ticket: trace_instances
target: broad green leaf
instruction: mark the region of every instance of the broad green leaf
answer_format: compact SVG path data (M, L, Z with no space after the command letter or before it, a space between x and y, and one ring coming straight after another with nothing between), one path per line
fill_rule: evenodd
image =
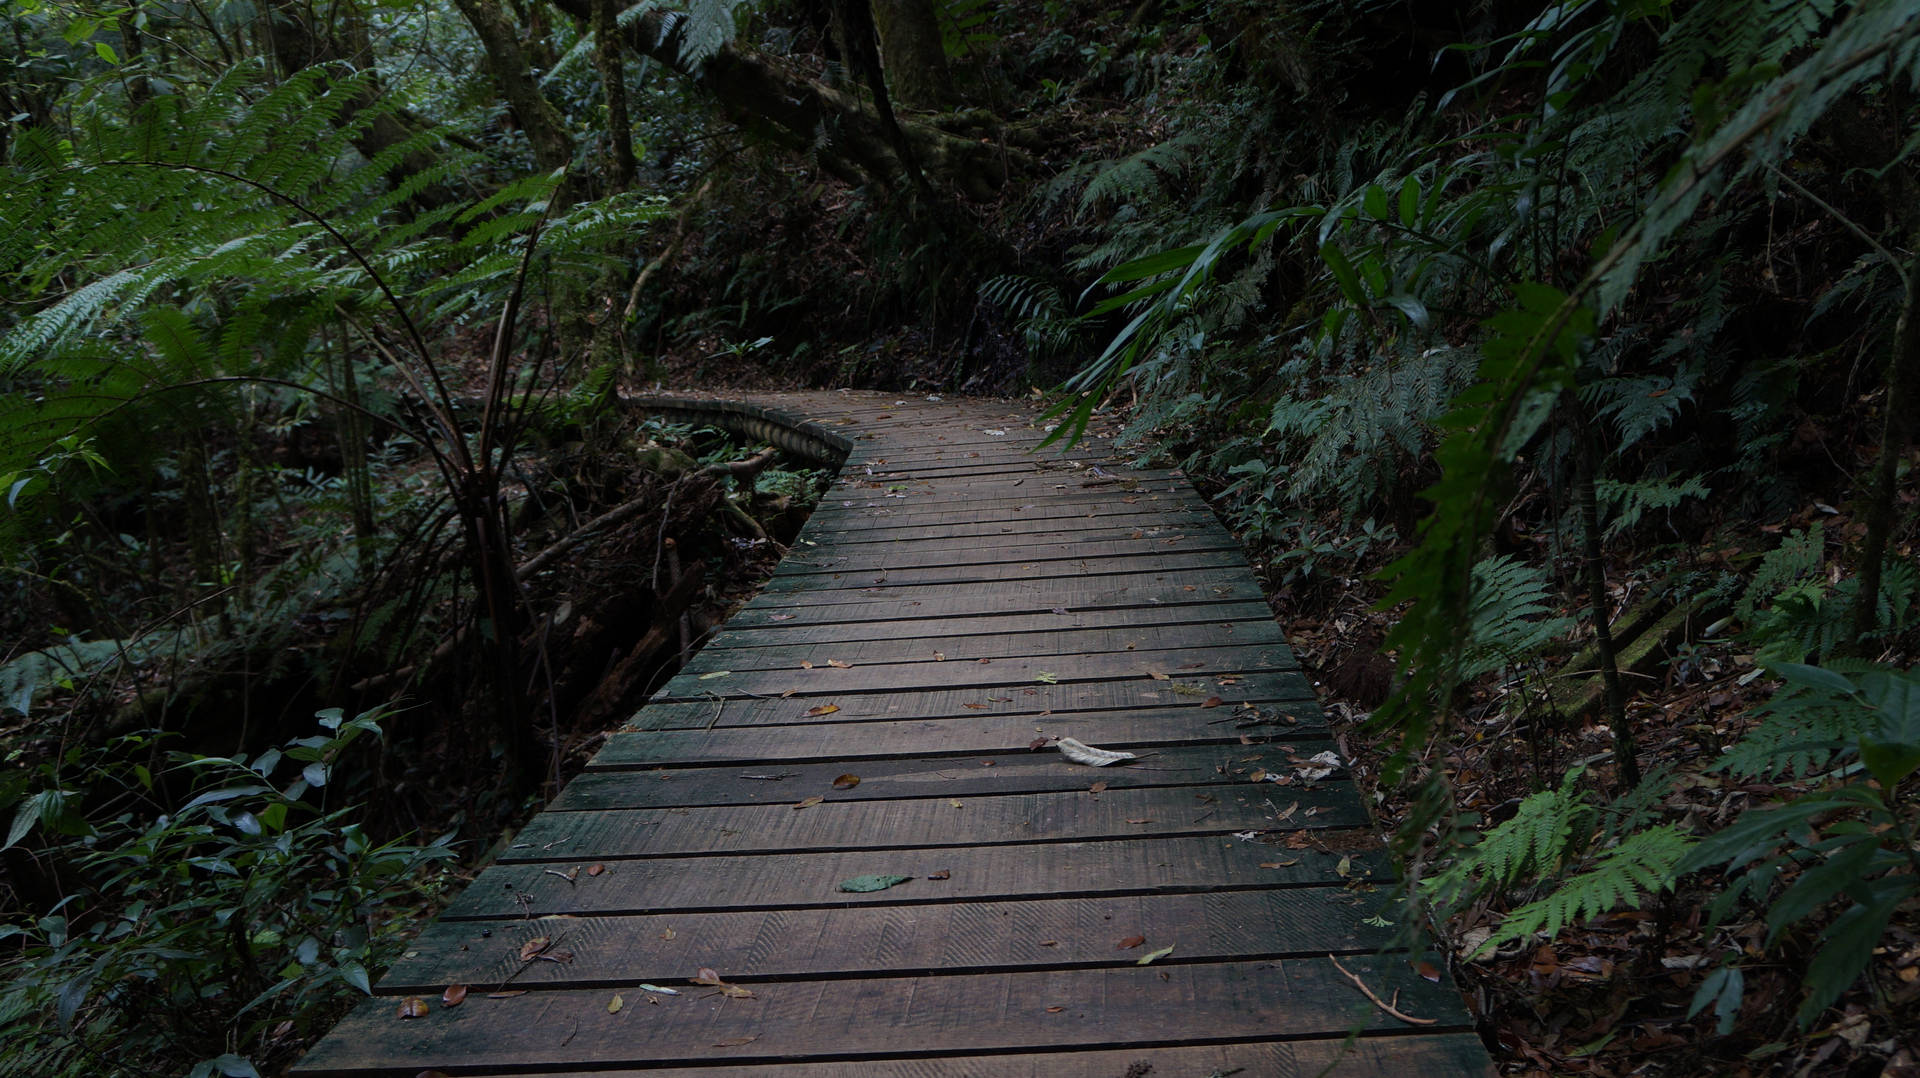
M1390 220L1390 210L1388 197L1383 187L1378 184L1369 184L1363 195L1363 206L1367 214L1376 220L1385 221Z
M860 893L881 891L912 880L912 876L900 875L870 874L853 877L840 882L837 889L843 892Z
M1420 200L1420 188L1417 176L1409 174L1403 182L1398 197L1398 214L1401 225L1411 229L1417 220Z
M1342 293L1349 302L1358 307L1367 307L1367 300L1353 265L1335 243L1322 244L1319 252L1323 261L1332 273Z
M1743 999L1744 987L1744 975L1738 967L1728 966L1717 970L1706 978L1695 992L1686 1017L1691 1019L1711 1005L1715 1008L1717 1018L1716 1029L1719 1035L1726 1036L1731 1033Z

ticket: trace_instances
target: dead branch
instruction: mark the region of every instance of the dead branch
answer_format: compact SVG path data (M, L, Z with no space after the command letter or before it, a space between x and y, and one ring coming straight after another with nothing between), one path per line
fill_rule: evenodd
M1437 1025L1437 1019L1413 1017L1400 1011L1392 1004L1383 1000L1376 994L1356 975L1342 966L1334 955L1328 954L1328 959L1340 973L1344 976L1372 1002L1385 1013L1408 1024L1419 1026Z

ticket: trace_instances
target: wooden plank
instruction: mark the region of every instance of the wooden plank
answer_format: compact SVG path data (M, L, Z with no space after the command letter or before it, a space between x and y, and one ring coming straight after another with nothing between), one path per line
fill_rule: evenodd
M908 637L765 646L708 647L695 660L704 668L743 670L798 669L803 661L823 668L833 661L859 664L956 662L965 663L1033 655L1157 654L1169 657L1152 669L1184 675L1189 670L1224 667L1217 663L1198 665L1204 652L1242 649L1258 645L1285 646L1277 627L1270 622L1239 622L1239 633L1231 633L1218 622L1155 627L1149 631L1130 628L999 634L948 639L944 636ZM1146 650L1143 646L1149 641L1165 647Z
M1378 950L1392 942L1392 929L1367 923L1377 902L1335 884L1320 887L1198 894L1039 898L1022 900L779 910L545 918L513 922L440 921L427 928L379 984L380 993L435 995L455 983L479 991L509 983L522 989L558 986L630 989L635 983L680 984L698 967L714 968L726 977L791 978L832 974L900 975L922 972L962 973L1041 968L1068 969L1109 966L1174 942L1182 959L1290 959ZM543 936L573 957L567 963L519 959L525 943ZM1137 935L1146 941L1131 948L1119 945Z
M995 564L1048 564L1061 561L1089 561L1132 556L1151 556L1172 551L1240 551L1239 543L1223 532L1191 536L1160 533L1135 539L1116 529L1110 538L983 544L973 540L938 543L889 544L835 555L817 554L791 554L777 566L773 579L812 574Z
M1495 1072L1477 1035L1469 1033L1366 1036L1325 1040L1255 1041L1182 1048L1136 1048L1000 1054L987 1059L931 1058L680 1068L594 1071L595 1078L738 1078L1129 1078L1136 1075L1175 1078L1236 1075L1246 1078L1376 1075L1416 1075L1420 1078L1492 1078ZM471 1078L507 1078L497 1071Z
M815 719L812 725L739 722L733 717L743 704L707 705L704 711L682 706L672 715L658 715L665 705L650 706L635 719L657 726L614 733L588 766L592 770L771 762L783 764L830 760L852 766L869 760L939 755L970 755L987 760L1024 752L1035 736L1073 737L1085 743L1135 751L1184 744L1240 744L1243 737L1256 742L1306 740L1325 736L1326 725L1313 700L1262 708L1257 716L1241 709L1210 719L1198 708L1046 715L969 716L938 719L913 717L884 721L833 723L830 716Z
M768 1064L883 1056L917 1056L1115 1045L1197 1046L1226 1039L1268 1037L1276 1029L1332 1040L1355 1030L1393 1030L1400 1024L1361 997L1326 959L1181 964L1177 958L1149 966L923 977L752 982L753 999L728 999L715 992L691 993L610 1015L606 989L541 991L506 999L475 998L412 1022L395 1021L391 998L371 1000L352 1013L305 1063L313 1071L378 1067L396 1056L419 1068L549 1069L646 1063L677 1064L725 1060ZM1470 1022L1455 993L1406 972L1404 958L1355 957L1344 963L1382 994L1398 991L1402 1010L1440 1020L1439 1031L1465 1029Z
M1021 901L1062 895L1103 896L1206 893L1321 886L1336 878L1339 861L1347 860L1351 879L1384 882L1393 878L1376 839L1364 832L1325 832L1298 850L1277 834L1257 841L1211 836L964 847L923 851L853 851L797 853L773 861L763 856L728 855L605 861L564 857L490 866L449 905L443 920L507 920L533 917L826 908L964 901ZM839 882L873 872L911 875L913 882L879 892L853 893L838 891ZM606 872L592 877L584 871L594 863L607 864ZM570 881L562 877L574 866L583 870ZM947 880L925 879L944 870Z
M838 800L830 787L812 793L827 799L820 804L732 805L583 812L546 811L533 818L498 860L504 864L530 859L600 860L716 853L792 853L860 849L928 850L947 847L1085 840L1119 837L1262 832L1285 826L1298 829L1349 828L1368 822L1346 783L1329 783L1309 788L1281 788L1249 783L1213 790L1180 787L1037 793L878 801ZM1097 782L1098 776L1077 765L1061 763Z
M773 577L762 589L761 594L769 597L922 585L971 585L1042 580L1061 581L1127 575L1235 568L1245 571L1245 558L1238 549L1185 549L1165 548L1144 554L1107 557L1074 557L1036 562L997 562L921 567L830 570Z
M1036 612L1053 608L1082 609L1091 607L1180 602L1199 603L1256 597L1260 592L1241 565L1210 569L1095 573L1067 578L1009 581L991 590L965 584L931 584L884 588L771 594L762 593L743 607L743 611L788 611L807 607L856 604L894 604L896 609L913 616L952 613L989 613L995 604L1008 612ZM914 615L915 607L932 607Z
M709 683L717 687L681 697L657 696L652 705L691 704L690 715L670 710L662 713L666 719L720 725L719 715L730 725L803 724L823 718L835 724L880 719L957 717L973 712L1011 716L1054 716L1072 712L1125 710L1187 706L1197 714L1220 709L1222 716L1200 716L1199 721L1233 714L1245 705L1276 704L1290 708L1304 723L1308 713L1292 705L1312 702L1312 689L1303 676L1292 672L1253 672L1229 681L1217 676L1163 682L1147 679L1072 681L1059 683L999 682L957 689L879 688L865 691L809 688L775 696L725 688L723 679ZM1206 699L1217 696L1222 703L1207 708Z
M1168 494L1143 494L1012 499L977 502L966 498L915 500L909 497L854 499L822 503L809 520L808 528L831 531L875 526L939 528L943 525L991 521L1028 523L1071 518L1113 518L1123 516L1159 520L1167 512L1195 514L1206 511L1206 505L1195 497L1179 497Z
M1292 777L1298 769L1294 762L1334 748L1330 742L1308 741L1280 745L1244 746L1237 744L1182 745L1143 752L1139 761L1096 770L1064 765L1052 745L996 760L994 767L983 767L975 757L929 756L867 761L863 766L844 761L763 764L642 771L589 771L573 778L548 809L569 811L734 804L790 804L817 793L842 801L1084 790L1097 781L1112 789L1170 786L1222 786L1247 784L1255 771ZM860 781L851 789L837 789L834 781L850 773Z
M1056 633L1152 631L1159 635L1183 626L1218 626L1231 642L1239 640L1240 635L1272 626L1272 613L1262 600L1195 607L1179 603L1092 611L1073 611L1063 615L1050 612L1029 615L1003 614L864 622L829 621L809 624L792 617L775 622L763 617L755 626L727 622L708 645L731 649L849 641L902 639L970 641L973 647L980 637L1049 637Z
M943 662L873 662L834 667L830 658L807 670L796 653L787 653L788 662L765 669L732 669L725 653L704 653L660 690L657 699L691 699L710 692L720 695L780 694L789 690L808 695L907 689L1026 686L1041 683L1060 685L1142 678L1195 688L1198 700L1214 694L1225 698L1237 685L1217 685L1217 679L1255 673L1299 670L1291 651L1282 643L1222 647L1019 656Z
M1129 534L1136 531L1149 535L1154 528L1164 533L1220 527L1211 513L1202 514L1197 511L1125 516L1111 515L1104 519L1073 515L1051 518L1041 536L1027 526L1027 521L972 521L944 525L934 535L921 528L915 542L948 543L982 537L999 538L1016 534L1030 542L1037 538L1059 538L1070 542L1085 534ZM856 549L863 544L896 543L901 537L882 523L845 531L825 528L803 529L793 548L797 554L830 542L833 547Z

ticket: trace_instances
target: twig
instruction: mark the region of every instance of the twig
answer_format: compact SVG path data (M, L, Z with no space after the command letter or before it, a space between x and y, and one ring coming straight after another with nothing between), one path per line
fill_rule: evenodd
M1359 977L1342 966L1334 955L1328 954L1328 959L1339 972L1343 975L1371 1001L1385 1013L1406 1023L1419 1026L1437 1025L1437 1019L1413 1017L1400 1011L1392 1004L1379 998Z

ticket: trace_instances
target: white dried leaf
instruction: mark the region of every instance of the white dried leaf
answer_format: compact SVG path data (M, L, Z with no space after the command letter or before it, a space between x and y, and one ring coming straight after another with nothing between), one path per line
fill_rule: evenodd
M1057 746L1063 755L1074 762L1089 766L1104 767L1118 762L1137 758L1135 753L1113 750L1109 750L1089 746L1073 738L1065 737L1057 741Z

